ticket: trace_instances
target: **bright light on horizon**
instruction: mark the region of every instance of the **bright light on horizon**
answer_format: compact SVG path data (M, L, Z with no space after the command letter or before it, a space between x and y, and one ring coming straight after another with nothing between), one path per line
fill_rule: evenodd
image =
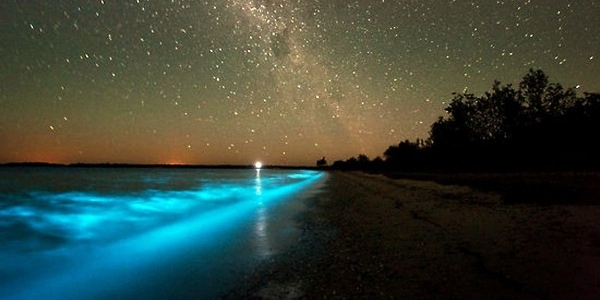
M257 161L254 165L256 169L261 169L262 167L262 163L259 161Z

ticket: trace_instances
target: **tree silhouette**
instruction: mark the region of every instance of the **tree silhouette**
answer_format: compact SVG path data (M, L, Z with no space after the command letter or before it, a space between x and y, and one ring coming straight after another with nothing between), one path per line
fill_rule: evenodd
M456 94L446 110L449 115L436 121L431 127L430 138L436 153L447 161L452 160L467 168L476 169L480 167L490 169L506 167L514 167L541 169L563 166L569 155L573 155L572 148L582 148L578 145L569 143L572 138L578 136L582 132L589 134L597 133L597 127L590 132L595 124L584 123L597 117L583 115L580 107L586 107L583 111L593 111L598 104L594 101L594 97L577 98L574 89L564 89L559 83L550 83L544 72L540 70L530 70L519 84L519 90L514 90L511 85L502 86L497 80L494 84L492 90L479 97L469 94ZM580 118L576 123L574 118Z
M327 166L327 162L324 156L323 158L319 160L318 159L316 163L317 167L323 167Z
M425 152L424 150L426 146L424 140L418 139L414 142L407 140L401 142L396 146L391 146L384 152L384 156L386 159L386 163L396 169L408 171L416 170L424 167L424 160Z
M344 169L385 169L405 171L497 171L586 169L597 170L600 166L598 155L600 148L596 141L600 127L600 93L584 93L584 97L579 97L573 88L565 88L557 83L551 83L543 71L530 69L515 89L511 84L503 85L498 81L494 81L491 90L479 96L469 93L453 93L453 97L446 109L447 115L439 118L431 126L429 139L423 140L418 139L414 142L406 140L388 148L384 153L385 161L371 162L365 154L345 161L337 161L333 167Z
M598 166L598 159L594 153L598 148L592 137L598 135L600 112L600 102L598 94L585 93L583 98L578 98L573 88L564 89L559 83L551 83L543 71L530 69L519 84L516 90L510 85L502 85L499 81L495 81L491 90L478 97L470 93L454 94L446 110L448 114L432 124L426 148L406 141L391 147L384 153L387 162L406 170L427 167L429 161L444 169L484 170L582 168L586 166L577 157L584 158L589 166ZM415 165L421 159L421 164Z

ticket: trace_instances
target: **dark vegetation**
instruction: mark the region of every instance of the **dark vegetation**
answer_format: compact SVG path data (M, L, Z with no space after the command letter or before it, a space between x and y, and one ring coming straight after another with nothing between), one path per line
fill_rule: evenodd
M383 154L384 158L378 157L372 160L364 155L334 162L329 168L340 170L359 170L383 173L390 177L423 180L431 180L444 184L468 185L477 189L499 193L505 203L569 204L600 204L600 148L598 140L600 125L600 93L588 93L578 96L573 88L565 88L557 83L550 83L547 76L540 70L529 70L517 87L494 82L491 90L479 96L469 93L453 94L453 98L446 109L447 115L438 119L431 127L428 139L406 140L391 146Z
M363 154L348 159L334 162L330 168L342 170L361 170L414 173L419 172L476 172L502 172L597 171L600 166L598 157L600 150L597 139L599 135L600 121L600 93L585 93L579 97L573 88L565 88L557 83L550 83L546 74L540 70L529 70L517 87L502 84L495 80L491 90L479 96L469 93L454 93L453 98L446 109L447 115L438 119L431 127L428 139L406 140L391 146L383 153L384 158L378 157L372 160Z

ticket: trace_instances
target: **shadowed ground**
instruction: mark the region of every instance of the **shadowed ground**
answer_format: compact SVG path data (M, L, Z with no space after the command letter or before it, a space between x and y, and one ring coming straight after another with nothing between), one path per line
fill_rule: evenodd
M309 211L299 219L305 233L296 246L285 254L277 256L245 281L240 287L224 297L232 299L243 298L286 299L307 298L384 298L455 299L459 298L514 299L548 298L553 299L595 299L600 292L600 206L588 204L569 205L561 204L542 205L526 203L506 204L502 195L492 192L480 192L465 186L439 184L434 182L396 179L358 173L339 173L333 172L324 191L312 200Z

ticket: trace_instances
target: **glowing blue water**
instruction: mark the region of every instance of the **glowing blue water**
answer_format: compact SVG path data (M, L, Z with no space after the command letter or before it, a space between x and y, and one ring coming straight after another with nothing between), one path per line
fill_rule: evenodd
M212 298L233 287L262 259L279 252L295 242L298 232L293 218L304 208L304 199L316 193L323 182L324 174L316 171L171 169L3 168L0 172L0 299L90 299L109 298L132 299L167 298L171 299Z

